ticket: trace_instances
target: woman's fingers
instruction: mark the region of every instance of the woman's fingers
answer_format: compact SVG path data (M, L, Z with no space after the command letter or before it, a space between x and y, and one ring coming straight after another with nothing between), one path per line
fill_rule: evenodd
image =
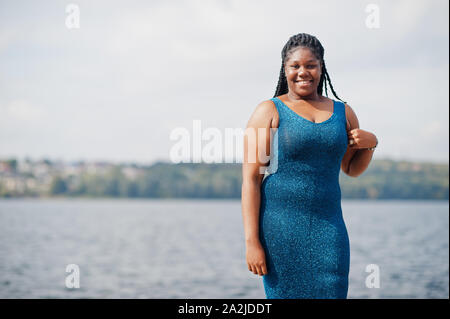
M259 273L259 267L256 265L254 265L253 268L254 269L253 273L256 275L260 274Z
M265 275L267 274L267 268L265 264L263 264L262 269L262 274Z
M258 275L262 276L263 275L262 271L261 266L259 266L255 268L258 270Z
M258 273L258 269L256 265L253 265L252 270L252 271L256 276Z
M267 274L267 271L265 263L262 263L258 268L258 275L262 276Z
M359 143L360 139L358 138L351 138L348 140L348 144L352 147L354 147Z
M250 271L257 275L258 275L262 276L267 274L267 269L265 264L260 265L262 266L254 265L249 265L248 267Z

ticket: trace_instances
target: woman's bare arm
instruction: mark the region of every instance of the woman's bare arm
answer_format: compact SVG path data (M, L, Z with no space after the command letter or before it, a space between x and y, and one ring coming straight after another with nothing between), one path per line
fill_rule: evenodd
M270 155L270 140L271 128L274 123L274 111L275 107L272 101L264 101L257 106L250 119L247 125L246 132L244 139L244 158L242 168L242 188L241 199L245 238L247 249L247 259L249 270L260 275L266 274L265 256L259 238L259 228L260 192L261 182L265 173L261 169L270 163L262 161Z
M365 148L374 146L377 142L377 138L373 133L359 129L359 122L355 113L351 107L346 104L345 113L346 111L347 125L347 132L350 138L355 140L355 145L349 145L341 163L342 170L348 175L352 177L356 177L362 174L368 167L373 156L374 150L367 150Z

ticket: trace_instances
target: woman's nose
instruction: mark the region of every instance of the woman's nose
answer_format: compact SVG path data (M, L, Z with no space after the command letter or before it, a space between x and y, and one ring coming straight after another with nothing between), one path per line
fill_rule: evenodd
M304 67L300 67L298 71L299 74L301 75L306 74L306 71Z

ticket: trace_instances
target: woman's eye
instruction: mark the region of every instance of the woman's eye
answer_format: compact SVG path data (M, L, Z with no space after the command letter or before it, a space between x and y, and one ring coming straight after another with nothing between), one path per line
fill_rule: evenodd
M311 69L313 69L317 67L317 65L307 65L306 68ZM301 67L298 65L292 65L291 67L297 69Z

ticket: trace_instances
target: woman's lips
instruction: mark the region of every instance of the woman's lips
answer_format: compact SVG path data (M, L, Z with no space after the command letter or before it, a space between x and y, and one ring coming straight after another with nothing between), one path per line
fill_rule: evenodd
M301 86L307 86L311 85L313 81L311 80L304 80L300 81L296 81L297 84Z

